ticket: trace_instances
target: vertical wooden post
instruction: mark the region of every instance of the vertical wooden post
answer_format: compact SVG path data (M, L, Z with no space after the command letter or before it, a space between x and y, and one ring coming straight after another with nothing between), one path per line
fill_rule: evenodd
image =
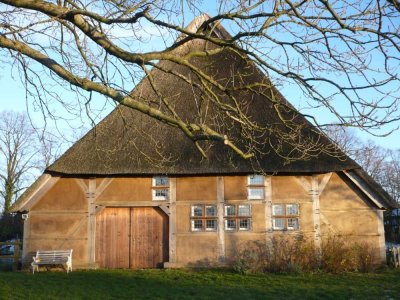
M378 220L378 227L379 241L379 245L378 243L380 258L382 263L385 263L386 261L386 251L385 238L384 225L384 221L383 210L377 210L376 212Z
M218 176L217 179L217 207L218 225L217 230L218 228L218 240L217 245L218 259L220 263L224 263L225 261L225 241L224 220L224 180L223 176Z
M313 216L314 232L314 239L315 245L317 249L321 249L321 240L320 219L320 211L319 186L318 179L317 175L312 175L311 182L311 189L310 191L312 199Z
M95 210L96 188L96 178L90 178L89 181L86 196L88 200L88 257L89 267L95 267L95 247L96 225L96 214Z
M30 217L28 213L28 218L23 221L23 232L22 249L22 253L21 260L23 267L26 261L27 263L28 261L28 256L27 258L28 250L28 240L30 236ZM28 262L31 263L31 261ZM31 257L30 260L32 259Z
M273 231L272 218L272 177L270 176L265 176L264 180L264 184L265 188L264 189L264 207L265 227L265 231L266 243L269 243L271 240Z
M176 178L169 178L169 262L172 263L176 263Z

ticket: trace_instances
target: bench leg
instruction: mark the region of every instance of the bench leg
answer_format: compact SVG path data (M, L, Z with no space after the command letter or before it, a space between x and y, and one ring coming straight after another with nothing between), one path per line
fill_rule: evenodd
M33 275L35 272L35 268L38 273L39 271L39 269L37 264L33 264L32 262L31 266Z

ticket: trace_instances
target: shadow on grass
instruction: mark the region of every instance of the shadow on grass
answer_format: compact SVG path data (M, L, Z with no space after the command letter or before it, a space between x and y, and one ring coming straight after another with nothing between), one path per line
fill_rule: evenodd
M15 299L25 298L34 299L175 299L272 299L322 299L358 299L397 298L400 294L400 272L396 270L370 274L343 274L339 275L325 274L275 275L271 274L263 275L242 275L220 270L192 271L182 270L100 270L96 271L78 271L68 274L60 272L42 272L34 275L27 273L3 273L0 277L0 298Z

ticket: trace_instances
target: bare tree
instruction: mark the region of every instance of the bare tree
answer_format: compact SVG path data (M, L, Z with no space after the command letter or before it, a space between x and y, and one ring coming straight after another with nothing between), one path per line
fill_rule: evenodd
M351 157L371 176L392 196L394 200L400 203L400 149L395 150L387 149L370 140L364 141L358 137L356 133L352 129L334 126L329 126L326 131L328 136L334 141Z
M28 117L24 114L7 111L0 113L0 177L1 181L0 186L0 194L3 199L3 209L4 213L8 213L12 203L17 197L20 191L26 188L32 174L32 170L36 167L34 159L38 152L36 148L35 138L36 134L30 123Z
M46 115L55 116L50 104L56 100L72 113L90 105L93 91L179 129L194 142L201 153L206 156L204 141L222 143L244 158L252 158L268 142L274 151L288 160L307 159L322 152L337 152L324 147L318 138L298 139L305 124L296 120L293 107L283 100L273 86L298 87L307 103L304 108L323 108L330 113L330 123L358 127L372 132L386 124L399 121L399 85L400 38L399 27L400 13L397 1L328 1L324 0L306 1L279 0L267 1L220 0L215 2L212 16L200 18L190 27L186 27L187 21L207 11L201 1L150 1L142 0L120 1L79 1L1 0L0 13L0 46L12 64L18 63L29 96ZM199 106L199 114L188 121L174 109L173 101L161 93L152 80L153 70L172 75L202 93L213 105L217 117L205 118L196 97L188 100ZM196 63L204 57L216 57L227 53L250 61L272 81L260 80L250 84L238 76L234 82L222 81L212 72L206 72ZM247 105L234 96L239 91L247 91L263 96L284 124L284 128L253 119ZM130 93L134 85L146 75L158 99L143 99ZM77 92L77 102L69 102L53 92L55 84ZM228 131L232 124L239 124L242 135L239 141ZM323 127L310 112L320 110L306 110L305 116L316 125ZM208 46L190 51L199 40ZM218 22L228 29L229 33L216 30ZM283 143L297 151L284 152ZM272 131L277 140L269 138ZM149 49L152 40L154 47Z
M388 151L388 155L384 161L383 165L377 177L380 183L393 198L400 204L400 149Z
M68 144L63 139L51 132L35 129L32 124L26 113L11 111L0 112L0 196L3 201L3 212L8 213L11 206L14 201L22 191L26 189L40 173L58 157Z

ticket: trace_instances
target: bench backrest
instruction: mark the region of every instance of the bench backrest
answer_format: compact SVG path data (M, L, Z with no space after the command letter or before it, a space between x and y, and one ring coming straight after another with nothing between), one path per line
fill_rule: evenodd
M72 250L54 250L52 251L37 251L36 254L36 258L39 258L41 263L50 262L64 262L71 258L72 254Z

